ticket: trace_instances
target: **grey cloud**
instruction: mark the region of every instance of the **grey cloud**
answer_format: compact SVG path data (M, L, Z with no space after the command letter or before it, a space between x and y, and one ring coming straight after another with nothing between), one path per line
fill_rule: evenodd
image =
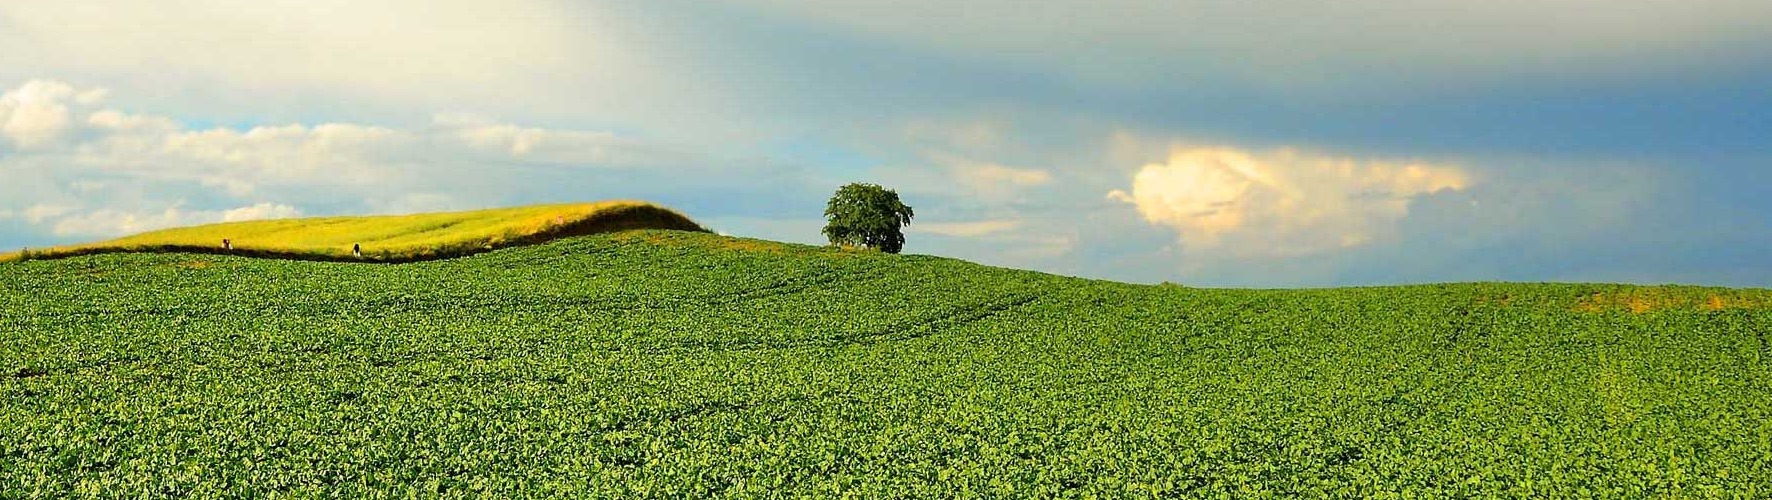
M1450 84L1524 72L1541 74L1686 69L1697 63L1725 69L1735 57L1772 55L1772 36L1762 26L1772 15L1772 4L1753 0L1724 0L1609 2L1578 0L1469 2L1453 0L1398 2L1381 0L1246 2L1199 0L1112 0L1089 2L990 0L955 3L936 0L886 1L864 0L739 0L811 23L837 26L933 50L1016 60L1103 83L1139 86L1171 83L1175 77L1231 74L1243 82L1282 88L1426 77Z

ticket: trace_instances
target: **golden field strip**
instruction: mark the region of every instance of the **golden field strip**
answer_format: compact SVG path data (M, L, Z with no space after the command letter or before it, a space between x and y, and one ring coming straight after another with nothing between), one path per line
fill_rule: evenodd
M689 218L665 207L641 201L614 200L590 203L540 205L471 211L403 215L302 218L236 222L167 229L94 243L23 250L0 255L0 262L122 252L190 252L308 260L406 262L456 257L512 246L537 243L559 238L631 229L665 229L707 231ZM360 246L360 257L353 249Z

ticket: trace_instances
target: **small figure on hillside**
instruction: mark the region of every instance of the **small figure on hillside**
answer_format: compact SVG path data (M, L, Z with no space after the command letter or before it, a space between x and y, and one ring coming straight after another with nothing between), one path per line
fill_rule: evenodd
M362 256L360 245L353 243L353 257L357 258L361 258Z
M222 241L224 250L232 251L231 239L223 239Z

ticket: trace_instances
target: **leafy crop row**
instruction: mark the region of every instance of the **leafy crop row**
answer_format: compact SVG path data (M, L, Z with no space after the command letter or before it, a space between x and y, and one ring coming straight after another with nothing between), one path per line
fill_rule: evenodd
M656 497L801 495L883 497L1079 496L1268 497L1764 497L1772 494L1771 311L1754 308L1593 309L1583 300L1620 291L1606 286L1474 284L1305 291L1214 290L1126 285L983 267L952 260L757 244L696 233L636 232L577 238L460 259L393 266L263 260L182 254L106 255L0 266L0 497L375 494ZM1656 291L1701 305L1716 289Z

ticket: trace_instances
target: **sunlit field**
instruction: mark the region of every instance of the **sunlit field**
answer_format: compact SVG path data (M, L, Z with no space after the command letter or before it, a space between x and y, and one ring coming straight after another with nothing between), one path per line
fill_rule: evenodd
M1772 493L1772 313L1767 290L1563 284L1460 284L1314 290L1232 290L1122 284L982 266L951 259L839 250L678 231L632 231L570 238L454 259L390 265L262 259L189 253L105 254L0 266L0 497L207 495L373 496L378 495L688 497L710 496L1119 497L1764 497ZM275 241L336 256L344 235L422 249L449 216L359 222L362 228ZM536 207L478 224L487 233L544 222L552 212ZM194 238L280 234L274 221L261 232L168 232Z
M317 260L363 260L399 262L459 256L519 244L534 243L560 237L628 229L701 230L697 224L675 211L645 202L618 200L593 203L543 205L473 211L389 216L334 217L264 220L168 229L96 243L29 250L0 255L0 262L25 259L52 258L110 252L167 252L228 253L254 256Z

